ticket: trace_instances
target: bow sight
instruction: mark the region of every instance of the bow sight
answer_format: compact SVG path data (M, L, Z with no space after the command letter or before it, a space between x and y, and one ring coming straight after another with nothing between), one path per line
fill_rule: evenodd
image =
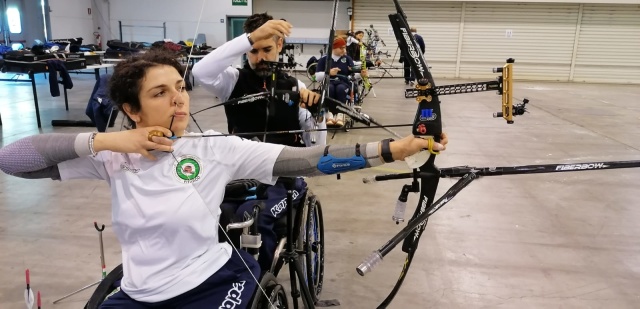
M524 99L522 103L513 106L513 63L516 61L512 58L508 58L504 66L492 69L494 73L503 73L495 80L491 81L444 85L433 87L428 84L425 85L417 84L414 89L405 89L405 98L415 98L419 102L423 100L429 100L435 95L448 95L470 93L490 91L497 91L497 94L502 96L502 107L500 112L493 113L494 117L500 117L505 119L509 125L514 123L513 116L525 114L526 110L526 105L530 100Z
M277 61L269 61L263 60L258 64L264 64L268 66L269 68L269 72L274 74L285 70L286 69L293 69L298 64L296 63Z

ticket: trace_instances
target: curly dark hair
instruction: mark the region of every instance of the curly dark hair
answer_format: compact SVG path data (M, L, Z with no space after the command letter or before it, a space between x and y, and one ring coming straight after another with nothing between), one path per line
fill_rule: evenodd
M121 62L114 67L114 72L109 81L109 96L112 101L127 117L130 126L135 129L135 124L124 111L123 105L128 102L133 112L138 112L141 107L139 95L143 79L148 69L152 67L163 65L167 65L175 68L181 76L184 76L185 69L176 58L176 54L166 49L157 49L149 50L141 55L133 57Z
M270 20L273 20L274 18L266 12L264 13L256 13L247 18L247 19L244 24L243 28L245 33L250 33L254 31L263 25Z

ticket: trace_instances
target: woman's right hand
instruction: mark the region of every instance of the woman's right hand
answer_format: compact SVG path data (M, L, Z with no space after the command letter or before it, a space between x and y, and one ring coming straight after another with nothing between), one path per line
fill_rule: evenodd
M120 153L138 153L151 160L156 160L156 157L152 155L149 151L156 150L168 152L172 152L173 140L166 137L172 137L172 132L166 128L158 126L123 131L106 133L97 133L94 140L94 151L97 152L107 150ZM149 133L153 131L158 131L165 135L163 137L153 136Z

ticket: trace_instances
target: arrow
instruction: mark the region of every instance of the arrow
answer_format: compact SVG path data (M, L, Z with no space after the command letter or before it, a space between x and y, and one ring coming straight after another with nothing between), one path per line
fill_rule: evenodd
M32 309L34 304L34 296L31 290L30 285L30 273L29 269L26 269L25 273L26 279L26 289L24 293L25 301L25 302L27 309Z

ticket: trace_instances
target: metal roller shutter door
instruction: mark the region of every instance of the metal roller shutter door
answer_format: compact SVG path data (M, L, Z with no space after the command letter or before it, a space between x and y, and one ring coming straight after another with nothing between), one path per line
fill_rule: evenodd
M569 81L576 28L579 12L579 4L521 3L466 3L460 69L460 78L475 78L495 76L491 71L493 67L502 65L507 58L515 58L514 78L519 79L552 80ZM509 29L511 33L511 38L507 35Z
M573 81L595 82L640 83L640 5L602 5L584 4L582 10L582 18L577 39L577 49L573 74Z
M424 37L426 48L426 58L435 77L455 77L462 7L462 2L436 2L400 1L406 15L410 26L417 28L417 33ZM386 47L379 45L381 51L388 51L393 57L397 49L397 42L391 28L388 15L396 12L392 0L354 0L354 30L362 30L374 26L382 40L386 43ZM398 63L399 50L393 63L395 67L402 68L402 64ZM396 77L402 77L402 70L395 70L391 73ZM391 65L392 58L387 58L383 59Z

